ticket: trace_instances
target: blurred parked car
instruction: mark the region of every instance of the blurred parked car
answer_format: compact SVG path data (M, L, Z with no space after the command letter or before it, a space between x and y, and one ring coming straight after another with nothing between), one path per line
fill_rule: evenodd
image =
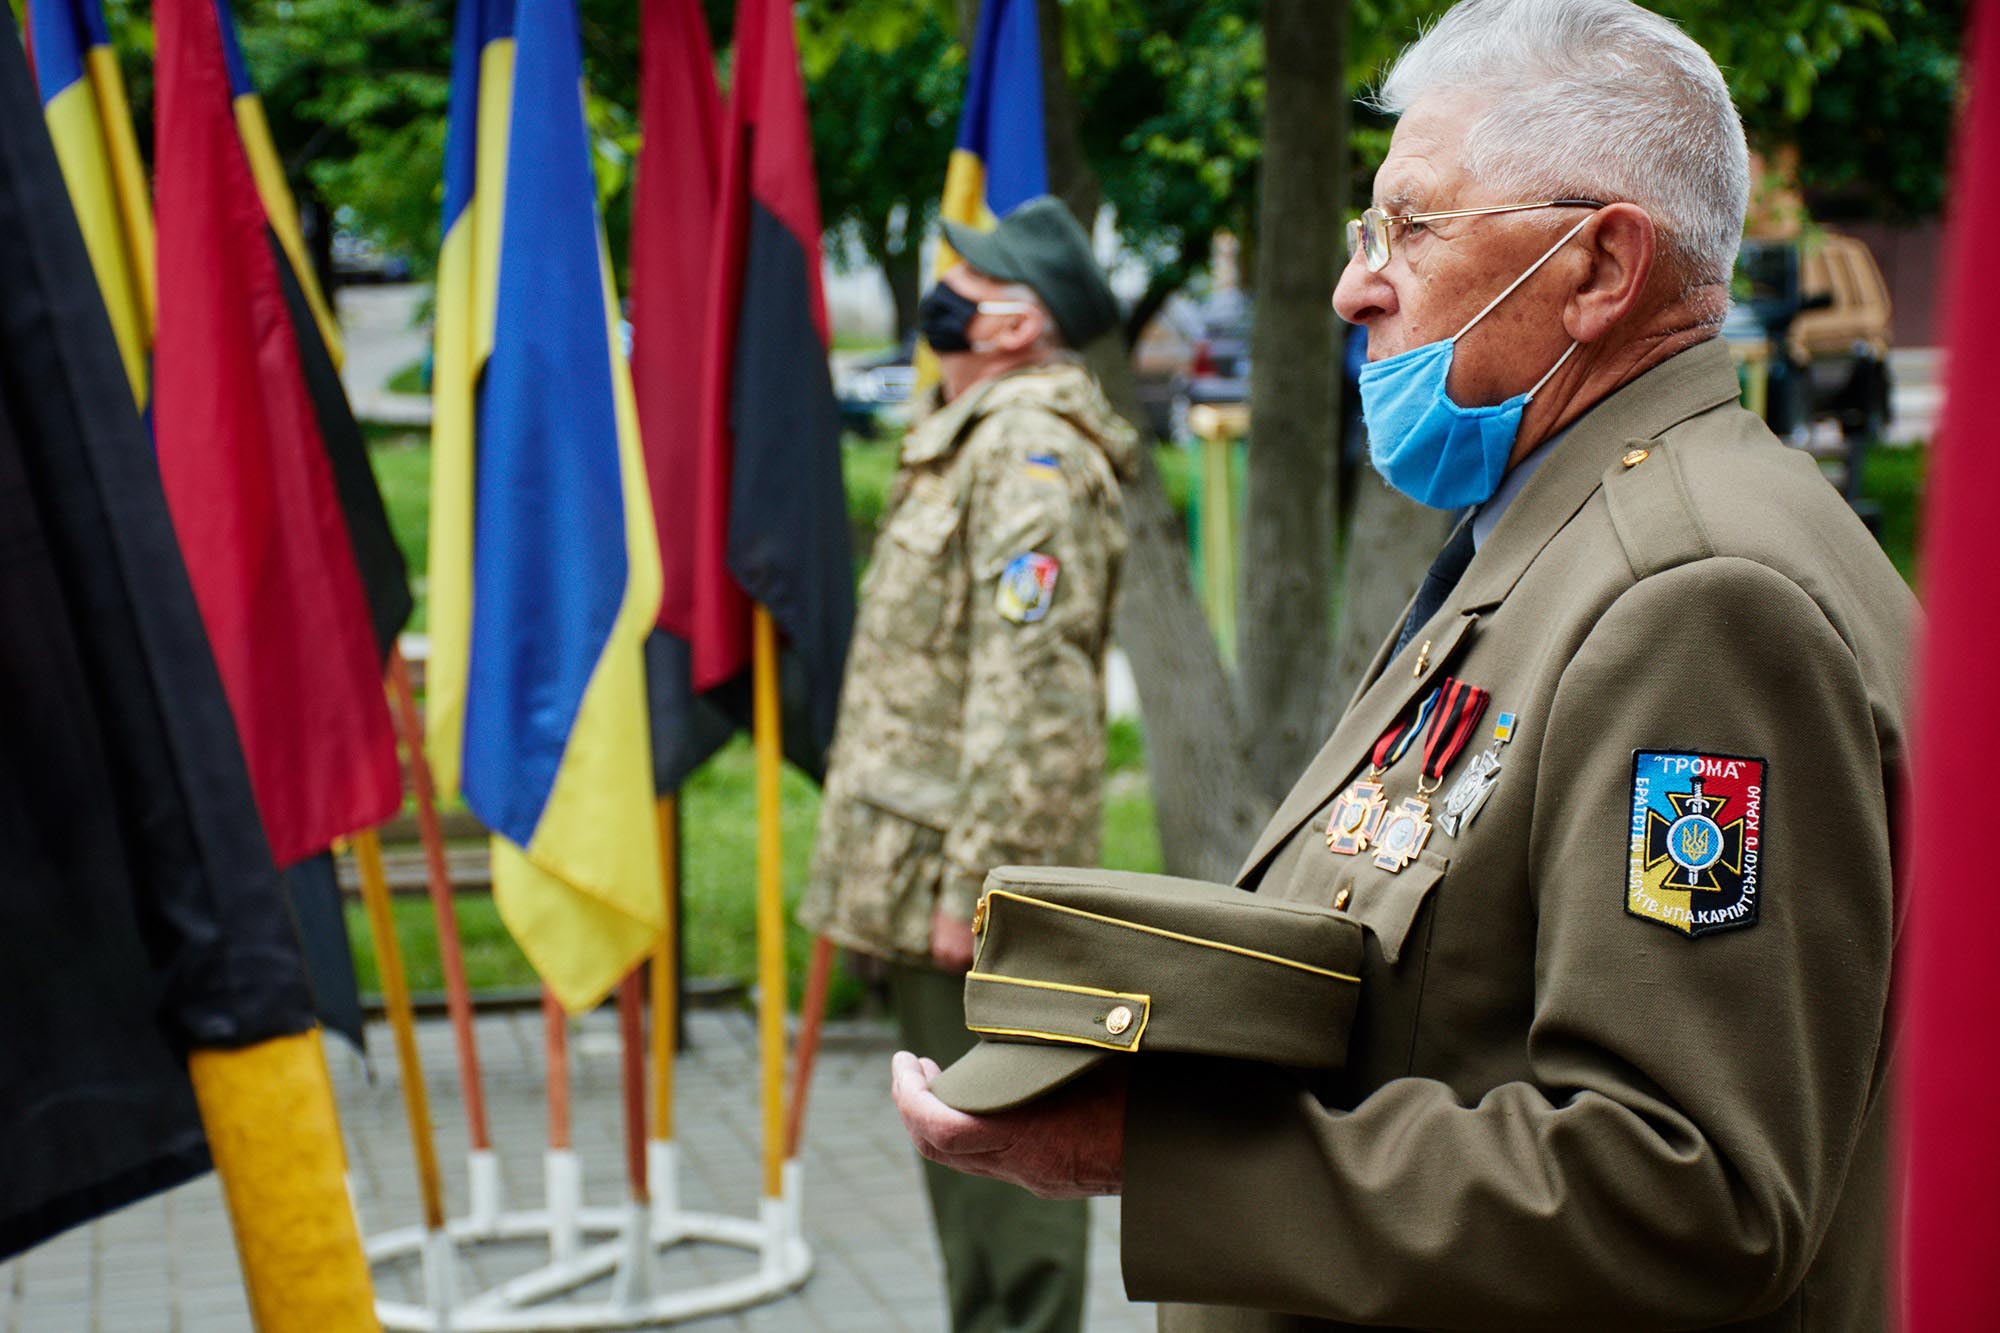
M1215 293L1199 310L1197 332L1186 367L1174 378L1169 416L1170 434L1177 436L1186 432L1187 411L1192 407L1207 404L1234 404L1246 401L1249 397L1251 309L1249 296L1236 288Z
M331 241L331 256L334 275L340 283L356 285L370 283L397 283L410 281L412 274L411 264L407 257L386 252L370 238L343 230L336 230Z
M1765 367L1765 421L1780 438L1809 449L1829 468L1830 477L1865 521L1874 517L1861 492L1866 449L1883 437L1889 422L1892 385L1888 362L1891 310L1886 284L1867 247L1857 239L1828 233L1802 247L1791 241L1745 240L1737 262L1737 295L1724 325L1722 336ZM1814 424L1829 420L1840 426L1839 444L1816 443Z
M1147 428L1155 438L1170 439L1173 432L1172 407L1176 386L1193 359L1195 348L1201 337L1202 323L1198 303L1186 296L1177 294L1169 298L1139 333L1131 348L1135 389Z
M892 350L851 362L837 373L835 387L842 429L872 439L884 432L898 433L908 424L915 385L914 355L916 339L913 333Z
M1765 417L1775 434L1803 443L1815 421L1833 419L1847 440L1878 440L1888 424L1892 388L1888 365L1891 308L1886 284L1865 244L1854 238L1828 233L1802 251L1795 242L1746 240L1738 259L1739 291L1745 291L1731 324L1739 340L1751 336L1752 326L1763 336L1769 361Z

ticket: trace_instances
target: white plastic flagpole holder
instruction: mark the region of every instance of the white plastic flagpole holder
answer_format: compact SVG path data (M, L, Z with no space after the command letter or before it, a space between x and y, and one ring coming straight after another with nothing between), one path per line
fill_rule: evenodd
M491 1235L496 1232L503 1207L502 1179L497 1154L489 1148L469 1152L467 1160L469 1202L466 1223L474 1235Z
M364 1245L371 1266L420 1256L426 1304L378 1299L376 1311L385 1329L421 1333L522 1333L633 1328L692 1320L766 1303L801 1286L813 1270L813 1255L802 1234L802 1165L795 1159L784 1163L780 1198L760 1200L757 1219L681 1211L678 1205L678 1148L671 1142L648 1143L650 1205L585 1206L581 1173L573 1152L550 1152L544 1160L549 1206L534 1210L499 1210L482 1218L476 1209L427 1241L422 1227L404 1227L370 1239ZM754 1274L675 1291L658 1291L657 1256L674 1246L691 1243L721 1244L754 1252L760 1259ZM551 1258L543 1267L461 1300L456 1289L459 1251L489 1241L546 1240ZM610 1297L586 1302L564 1296L609 1275ZM491 1192L498 1203L497 1160Z

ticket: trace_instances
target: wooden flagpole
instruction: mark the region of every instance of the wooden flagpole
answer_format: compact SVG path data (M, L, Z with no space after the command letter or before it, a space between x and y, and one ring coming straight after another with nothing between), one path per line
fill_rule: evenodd
M664 928L653 954L650 973L651 993L651 1049L653 1073L652 1139L659 1144L673 1141L675 1059L677 1051L679 983L677 963L678 906L680 894L679 804L677 794L667 794L657 800L657 820L665 904ZM665 1188L663 1182L654 1180L655 1189Z
M803 1000L797 1049L795 1053L791 1103L788 1112L785 1139L785 1157L789 1160L798 1157L823 1023L832 957L832 943L822 934L815 938Z
M639 969L635 969L619 986L617 999L621 1047L621 1065L627 1177L632 1201L641 1204L648 1202L646 1150L647 1124L643 978Z
M351 839L377 959L379 977L395 1041L405 1107L413 1139L425 1233L423 1264L427 1299L433 1311L448 1311L454 1302L454 1258L445 1221L444 1197L425 1085L417 1047L413 1009L393 918L378 834L373 828L360 831Z
M355 834L352 840L388 1015L395 1041L407 1119L411 1127L424 1220L427 1231L441 1230L445 1221L442 1185L416 1039L413 1009L393 919L377 831L368 828Z
M781 746L776 627L768 609L759 604L753 613L753 727L758 817L757 896L757 925L764 1159L764 1197L775 1201L783 1197L784 1049L785 972L782 894L782 842L780 792Z
M424 750L408 665L399 648L390 653L389 672L396 715L410 761L411 786L416 800L419 831L426 858L427 886L438 928L439 948L468 1122L471 1150L476 1153L490 1152L492 1147L473 1020L473 1010L465 968L453 893L436 804L434 782Z
M551 1260L561 1264L575 1258L581 1247L582 1185L579 1162L573 1149L570 1083L567 1040L567 1016L551 990L544 986L542 996L545 1030L545 1055L548 1116L548 1145L545 1157L545 1174L550 1233Z

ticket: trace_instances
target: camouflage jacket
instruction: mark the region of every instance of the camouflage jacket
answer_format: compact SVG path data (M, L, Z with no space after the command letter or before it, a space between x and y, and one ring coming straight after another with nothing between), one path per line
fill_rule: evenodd
M1104 665L1114 593L1125 545L1119 481L1138 461L1137 435L1110 407L1084 369L1064 363L1017 370L974 387L911 428L865 578L824 791L812 877L799 913L804 924L844 946L887 958L928 961L931 919L940 906L968 919L987 869L1002 863L1093 863L1098 852L1104 755Z

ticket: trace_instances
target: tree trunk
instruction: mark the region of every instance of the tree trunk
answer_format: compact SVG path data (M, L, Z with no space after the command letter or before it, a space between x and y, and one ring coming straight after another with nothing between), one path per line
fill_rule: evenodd
M922 294L922 277L919 246L907 240L900 250L889 252L885 245L875 257L886 278L893 303L896 339L899 343L915 332L918 315L917 310Z
M1038 0L1038 30L1042 49L1045 147L1051 193L1064 200L1088 232L1094 232L1094 224L1103 198L1100 183L1088 163L1080 139L1080 113L1064 58L1064 21L1061 0Z
M1338 274L1339 226L1345 203L1346 96L1344 78L1345 0L1264 0L1267 85L1251 354L1251 434L1239 628L1239 663L1251 769L1272 807L1321 746L1333 720L1326 708L1336 534L1338 342L1330 298Z
M1194 592L1185 533L1168 503L1150 456L1145 456L1140 475L1124 487L1129 543L1115 624L1117 640L1131 661L1146 724L1148 760L1165 867L1176 874L1224 881L1233 874L1269 810L1251 783L1228 675ZM1069 205L1088 230L1095 219L1102 191L1081 150L1075 99L1063 60L1062 10L1056 0L1040 0L1045 120L1051 191ZM1085 356L1113 405L1143 430L1127 345L1121 337L1106 335Z

